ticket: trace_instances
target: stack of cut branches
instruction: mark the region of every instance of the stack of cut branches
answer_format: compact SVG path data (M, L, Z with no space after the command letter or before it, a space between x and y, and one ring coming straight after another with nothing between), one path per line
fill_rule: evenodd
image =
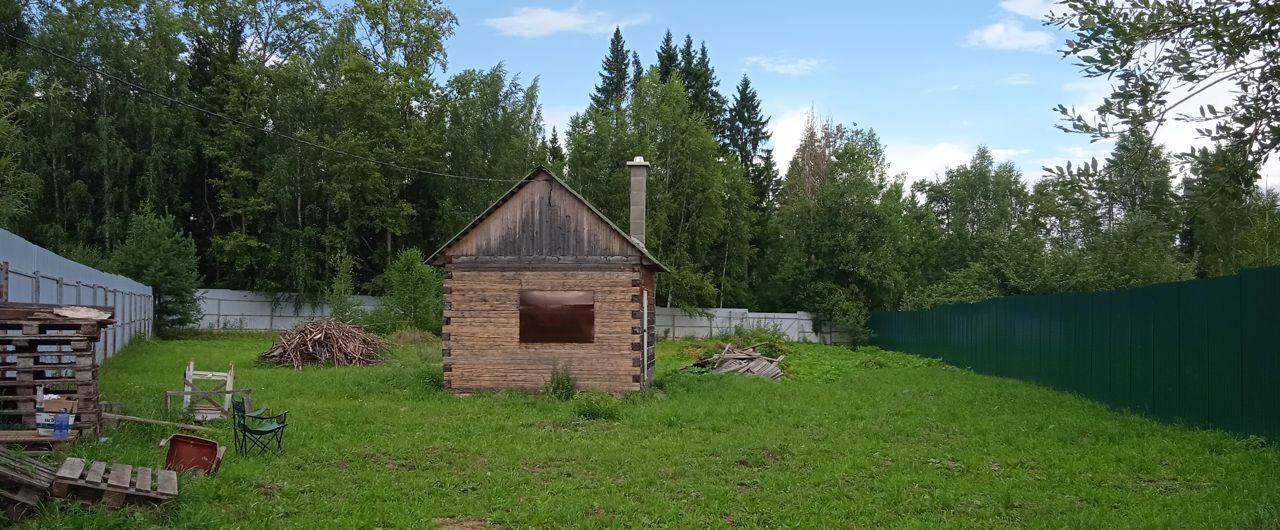
M308 364L330 364L341 366L379 364L385 347L379 338L367 332L359 326L331 319L321 319L304 322L288 332L282 334L274 345L259 356L262 361L275 364L286 365L299 369Z
M759 344L740 349L731 344L724 344L721 352L696 362L692 366L707 369L714 373L738 373L775 379L779 379L784 375L779 363L787 356L783 355L776 358L769 358L755 351Z

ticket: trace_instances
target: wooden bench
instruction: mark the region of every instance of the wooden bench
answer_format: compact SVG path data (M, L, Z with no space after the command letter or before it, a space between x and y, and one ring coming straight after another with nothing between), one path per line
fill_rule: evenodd
M93 462L89 464L78 458L67 458L56 473L50 493L55 497L74 497L89 502L100 502L112 509L117 509L126 504L159 504L175 498L178 494L177 475L174 471L131 466L126 464L111 464L104 462Z

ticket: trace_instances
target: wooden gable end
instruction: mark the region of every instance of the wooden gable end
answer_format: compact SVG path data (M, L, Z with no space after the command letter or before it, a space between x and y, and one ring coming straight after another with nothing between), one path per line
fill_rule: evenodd
M539 257L547 256L616 256L641 257L641 252L627 239L602 219L584 202L544 171L533 175L502 203L497 206L444 251L447 256Z

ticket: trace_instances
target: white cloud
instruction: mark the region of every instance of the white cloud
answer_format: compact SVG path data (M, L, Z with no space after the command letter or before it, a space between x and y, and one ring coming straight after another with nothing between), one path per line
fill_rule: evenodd
M1017 86L1034 84L1034 80L1030 74L1024 73L1015 73L1009 75L1002 79L1002 84Z
M780 173L784 175L801 141L809 112L811 111L811 107L801 107L789 109L775 114L770 121L769 127L772 138L772 146L774 150L774 158Z
M977 146L958 142L923 143L890 141L885 144L889 161L891 174L906 174L907 184L920 180L929 180L943 177L946 170L969 162L977 151ZM1008 161L1032 152L1028 149L1010 148L990 148L989 152L997 163ZM1035 172L1023 176L1033 176Z
M1058 3L1053 0L1002 0L999 5L1002 9L1009 12L1036 20L1043 20Z
M1006 161L1024 155L1031 153L1031 149L999 148L988 149L993 157L996 161Z
M1053 41L1053 37L1049 32L1025 29L1021 21L1015 20L1006 20L981 27L972 31L965 37L965 44L969 47L1000 50L1037 51L1048 51Z
M645 23L649 20L649 15L620 16L601 11L589 11L576 7L560 10L538 7L524 7L516 9L511 15L486 19L483 24L497 30L500 34L530 38L548 36L556 33L569 32L591 34L606 34L612 32L615 27L625 27Z
M792 58L761 56L746 57L746 63L751 66L755 66L770 72L794 76L804 76L812 73L823 64L822 60L810 57Z

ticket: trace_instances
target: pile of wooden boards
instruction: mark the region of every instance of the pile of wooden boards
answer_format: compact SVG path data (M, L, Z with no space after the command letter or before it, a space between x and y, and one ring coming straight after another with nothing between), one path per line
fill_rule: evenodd
M36 509L49 492L55 475L54 470L39 460L26 456L20 452L0 448L0 501L10 522L16 522Z
M331 319L322 319L305 322L283 334L271 348L259 356L262 361L275 364L289 365L299 370L306 364L331 364L340 366L377 364L381 362L381 357L385 347L380 339L356 325Z
M0 502L10 522L15 522L37 509L47 496L72 498L87 503L101 502L113 510L126 505L143 505L160 503L176 498L178 491L177 474L170 470L155 470L123 464L110 464L103 462L87 463L79 458L67 458L57 471L43 462L16 451L0 449Z
M692 366L707 369L714 373L737 373L774 379L779 379L784 375L780 365L785 355L774 358L770 358L754 350L761 345L755 345L740 349L731 344L727 344L722 347L721 352L696 362Z

